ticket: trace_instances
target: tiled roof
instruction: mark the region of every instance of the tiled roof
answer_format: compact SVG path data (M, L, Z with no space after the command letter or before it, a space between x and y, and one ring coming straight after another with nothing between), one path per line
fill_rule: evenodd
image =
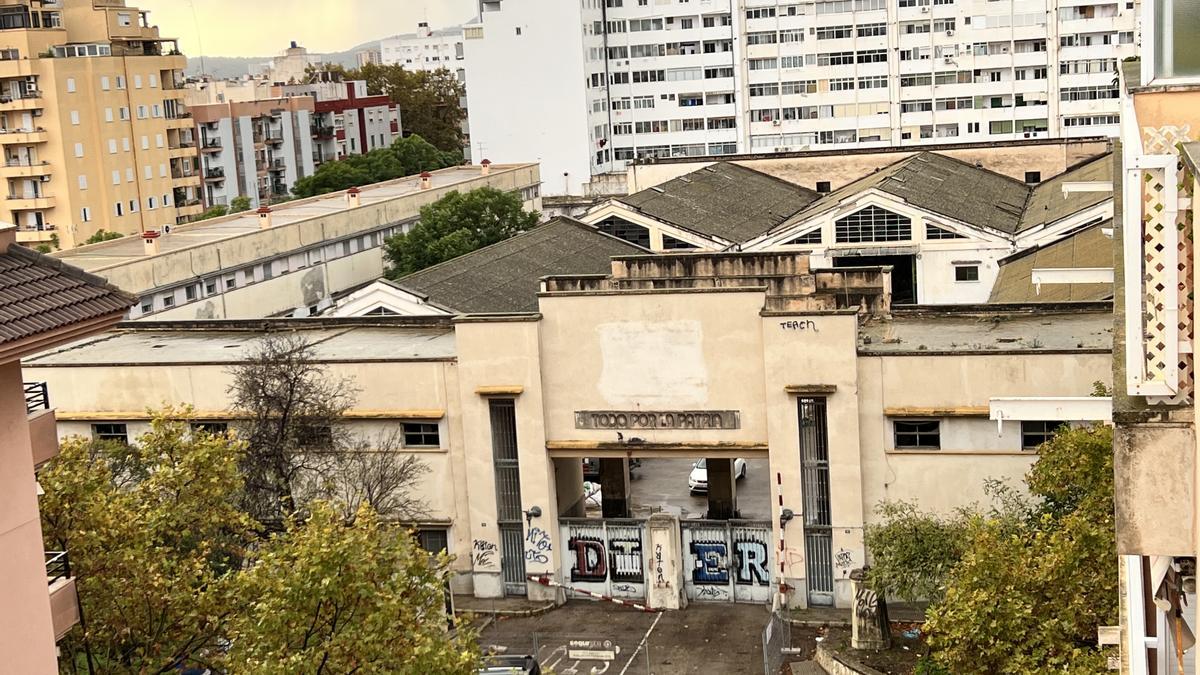
M1030 198L1020 221L1018 233L1041 225L1052 223L1092 206L1112 199L1112 191L1074 192L1064 195L1061 188L1065 182L1112 182L1113 154L1106 154L1042 182L1032 189Z
M767 232L816 200L820 195L811 190L742 166L726 162L718 162L662 184L616 200L660 221L702 234L718 237L730 242L740 243Z
M22 246L12 243L0 257L0 345L71 327L78 324L123 313L137 301L135 297L110 285L103 279Z
M572 219L560 217L538 226L527 232L401 278L398 283L401 287L424 294L433 302L463 313L522 312L537 311L541 276L564 274L606 274L611 272L611 256L649 253L645 249L606 234Z
M1112 226L1112 221L1108 220L1074 233L1054 243L1020 252L1000 261L999 273L989 299L990 303L1016 303L1097 301L1111 299L1114 292L1112 283L1082 284L1044 284L1038 293L1032 282L1033 269L1058 268L1111 268L1113 264L1113 240L1102 231Z

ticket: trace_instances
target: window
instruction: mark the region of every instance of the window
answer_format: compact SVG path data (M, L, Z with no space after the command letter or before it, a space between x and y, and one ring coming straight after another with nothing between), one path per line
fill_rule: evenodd
M402 424L403 430L403 441L404 447L440 447L440 443L439 428L437 423L414 423L406 422Z
M120 185L121 181L120 171L115 169L112 173L113 185Z
M91 212L89 207L83 207L81 210L81 218L82 222L90 222L91 218Z
M932 225L926 224L926 240L938 240L961 239L965 238L964 236L952 231Z
M421 529L416 531L417 543L424 551L435 554L448 551L448 537L446 529Z
M116 88L119 90L124 90L126 87L126 82L124 76L118 75L116 78Z
M831 185L830 181L817 181L816 186L816 192L823 194L831 192Z
M222 435L227 433L228 429L228 423L224 422L194 422L190 425L193 433L196 434Z
M955 278L956 282L979 282L979 265L955 265Z
M92 425L92 434L94 439L100 441L114 442L126 445L129 443L127 425L114 423L101 423Z
M72 125L80 125L80 115L78 111L74 110L70 112L70 119Z
M66 90L68 93L72 93L76 92L76 82L74 78L67 78L66 83Z
M151 180L153 177L153 167L150 165L144 165L144 176L146 180Z
M1174 0L1169 2L1155 2L1152 22L1154 35L1153 58L1154 74L1155 78L1189 78L1200 77L1200 49L1196 48L1194 37L1200 33L1200 15L1194 0Z
M648 229L616 217L610 217L599 223L598 229L603 232L647 249L650 249L650 238Z
M135 89L141 89L143 85L142 75L138 74L134 74L134 85Z
M129 113L129 109L126 107L119 107L119 118L122 120L130 120Z
M1043 444L1051 440L1057 431L1064 423L1060 421L1021 421L1021 430L1022 450L1031 450L1035 451Z
M86 175L78 175L78 186L80 190L87 190L87 179Z
M1041 182L1041 175L1040 171L1025 171L1025 182L1028 184L1036 184Z
M132 26L131 14L127 12L120 12L116 14L117 18L117 26L127 27Z
M894 448L899 449L940 449L940 421L905 421L897 420L893 422L894 440Z
M785 245L794 245L817 244L822 243L822 230L819 228L785 242Z
M911 222L909 218L873 205L839 219L835 223L835 237L837 243L851 243L911 240Z
M105 108L105 121L110 123L114 121L114 117L112 108Z
M111 87L110 80L108 76L101 76L100 81L101 89L105 91L109 91Z

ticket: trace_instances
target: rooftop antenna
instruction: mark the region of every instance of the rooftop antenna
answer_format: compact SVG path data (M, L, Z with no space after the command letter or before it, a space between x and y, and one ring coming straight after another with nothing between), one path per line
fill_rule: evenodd
M199 51L200 67L200 74L203 75L207 74L206 70L204 52L202 45L200 26L199 25L194 0L189 0L189 4L191 8L193 16L193 20L196 31L197 47Z

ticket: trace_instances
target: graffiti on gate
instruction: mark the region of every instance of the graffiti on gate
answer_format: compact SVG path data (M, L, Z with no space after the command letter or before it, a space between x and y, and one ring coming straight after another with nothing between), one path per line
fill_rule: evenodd
M695 559L692 575L693 582L698 585L721 585L730 583L729 567L728 542L721 540L702 540L690 542L690 551ZM768 559L768 549L764 542L753 539L741 539L734 542L734 582L741 585L765 585L769 584Z
M568 546L575 556L570 570L572 582L602 582L610 577L614 581L639 583L643 582L643 572L642 545L640 539L617 538L609 539L607 544L599 537L577 535L568 540Z
M549 556L552 551L552 547L550 534L541 528L533 527L529 531L526 537L526 543L525 558L527 562L541 563L545 563L549 562Z
M495 563L494 557L497 553L497 546L495 543L479 539L474 539L472 548L473 552L472 558L473 566L478 567L488 568L492 567Z

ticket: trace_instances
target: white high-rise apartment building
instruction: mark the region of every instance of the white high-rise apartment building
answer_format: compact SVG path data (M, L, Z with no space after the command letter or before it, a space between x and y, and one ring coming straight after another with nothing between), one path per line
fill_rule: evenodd
M468 93L473 156L500 162L541 161L546 194L587 194L606 190L603 175L621 172L629 159L795 151L841 145L870 147L1117 134L1116 63L1134 53L1135 1L1076 2L1071 0L698 0L481 0L480 20L465 27L465 50L473 84Z
M463 68L464 53L463 40L463 30L461 26L433 30L424 22L420 22L415 33L397 35L380 41L379 54L380 62L385 65L402 65L406 70L413 71L437 70L444 68L458 74Z

